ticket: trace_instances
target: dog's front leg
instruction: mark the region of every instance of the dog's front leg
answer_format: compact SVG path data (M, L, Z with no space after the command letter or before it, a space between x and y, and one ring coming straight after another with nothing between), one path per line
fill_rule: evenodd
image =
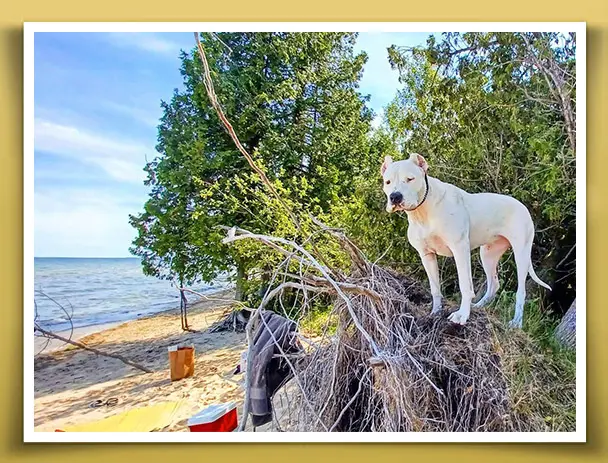
M442 307L442 296L440 284L440 277L436 254L434 253L421 253L421 259L428 278L433 301L431 314L439 312Z
M461 304L459 310L451 314L448 318L452 322L463 325L467 322L470 314L471 303L474 296L471 268L471 252L469 243L467 242L461 242L451 248L456 264L459 282L459 287L461 294Z

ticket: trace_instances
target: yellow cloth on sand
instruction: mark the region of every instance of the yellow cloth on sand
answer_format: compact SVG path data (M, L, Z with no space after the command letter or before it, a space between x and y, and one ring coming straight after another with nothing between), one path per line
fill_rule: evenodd
M177 402L165 402L133 409L93 422L64 427L60 430L67 432L149 432L155 429L163 428L171 423L174 417L183 404L182 400Z

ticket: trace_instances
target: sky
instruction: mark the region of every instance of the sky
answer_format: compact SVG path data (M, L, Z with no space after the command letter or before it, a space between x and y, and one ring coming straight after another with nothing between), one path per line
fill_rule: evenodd
M34 252L36 257L129 257L129 248L136 232L128 223L128 215L141 212L149 191L143 184L145 162L156 157L157 123L161 115L160 101L169 101L175 88L182 89L179 54L181 50L191 51L194 40L191 33L36 33L34 44L35 63L34 186ZM399 86L397 73L391 69L387 59L387 47L393 44L411 46L424 44L429 33L361 33L355 51L364 50L369 55L360 85L360 92L371 97L369 104L380 118L384 107L393 99Z

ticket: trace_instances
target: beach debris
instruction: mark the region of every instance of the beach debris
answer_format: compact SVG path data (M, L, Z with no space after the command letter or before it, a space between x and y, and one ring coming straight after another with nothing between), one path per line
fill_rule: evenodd
M546 431L544 416L525 410L513 400L510 380L504 363L522 355L530 342L523 333L507 333L507 327L485 311L473 311L467 324L462 327L447 321L447 312L431 315L429 308L430 298L427 291L418 281L368 261L360 250L345 236L334 229L320 228L333 236L350 259L350 272L322 265L314 252L283 238L256 234L240 229L228 243L247 238L265 243L297 265L300 273L286 272L287 262L280 264L271 278L271 285L260 305L252 314L246 331L249 348L247 362L251 366L256 356L256 329L264 320L270 306L279 311L284 307L298 306L298 311L282 312L297 328L315 309L314 296L322 294L329 298L321 337L302 354L295 355L278 340L272 340L274 351L284 359L291 378L287 422L275 423L286 431L365 432L464 432ZM263 398L256 380L255 368L245 370L245 400L239 430L244 430L254 399ZM544 365L534 365L540 376ZM534 384L540 394L544 384Z
M250 359L242 356L242 362L249 378L248 409L251 415L253 427L261 426L272 421L272 397L281 386L293 376L292 371L289 366L287 356L302 353L303 349L298 339L294 336L297 326L296 322L270 311L264 311L257 320L257 325L253 337L253 342L250 348Z
M244 332L248 318L245 314L249 310L242 303L240 308L236 309L232 307L238 301L201 293L189 288L178 288L183 293L187 292L195 295L204 300L220 302L224 302L228 305L228 309L226 311L222 320L210 328L210 332L232 331L237 332ZM195 332L195 330L189 329L187 330L191 332Z
M194 372L195 356L195 350L194 346L187 346L176 345L168 347L170 370L170 376L172 381L177 381L192 376Z
M116 405L118 402L118 398L114 397L111 397L104 401L103 399L98 399L94 401L89 404L89 408L98 408L104 406L112 407Z
M226 331L230 331L240 333L245 332L245 328L247 324L247 318L243 315L244 311L236 308L230 308L220 320L212 325L208 330L213 333Z
M71 328L68 337L56 333L49 329L47 329L42 326L38 312L36 298L34 298L35 315L34 320L34 327L35 335L44 337L48 340L55 339L82 349L90 351L98 355L116 359L128 365L147 373L152 373L152 370L142 365L132 361L121 355L112 352L108 352L86 345L88 344L71 339L74 329L72 321L73 309L72 307L70 313L63 305L43 291L37 290L34 294L49 300L65 313L65 318L69 323ZM45 345L38 354L44 351Z
M69 339L40 327L36 327L36 332L41 335L50 339L56 339L65 343L94 353L98 355L116 359L128 365L147 373L153 373L153 370L130 360L121 355L115 353L107 352L89 346L81 342Z
M90 351L98 355L116 359L128 365L147 373L153 373L153 370L130 360L121 355L115 353L103 351L99 349L89 346L81 342L69 339L40 327L36 327L36 331L41 335L49 338L53 338L68 344L81 348L81 349Z
M227 403L210 405L190 418L187 423L190 432L232 432L238 427L238 419L236 407L236 403L231 402Z

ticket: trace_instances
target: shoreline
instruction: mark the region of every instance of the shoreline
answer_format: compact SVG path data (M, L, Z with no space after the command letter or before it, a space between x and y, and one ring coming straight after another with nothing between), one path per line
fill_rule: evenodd
M74 341L79 341L84 338L94 334L109 330L124 323L128 323L132 320L126 320L126 321L107 323L98 324L77 328L73 330L58 331L56 334ZM49 354L70 346L71 345L57 339L48 339L43 336L34 335L34 356L36 357L40 355Z
M118 321L97 323L75 328L73 330L64 330L55 332L56 334L74 341L81 341L90 336L104 332L138 320L143 320L165 314L171 314L176 311L179 313L180 307L175 307L162 309L157 312L146 314L142 316L129 317ZM34 357L41 355L50 354L70 347L71 345L57 339L50 339L34 334ZM218 304L222 302L223 297L234 292L232 287L217 289L206 294L202 293L206 297L200 297L194 302L189 303L188 310L196 310L197 306L203 303L216 300Z
M229 402L241 403L243 399L242 376L232 377L232 373L246 347L245 334L228 331L215 332L210 328L221 322L234 305L234 289L214 293L209 299L203 298L189 306L188 321L193 331L185 332L181 329L179 307L107 327L103 325L93 326L78 334L80 341L107 353L119 354L150 369L153 373L144 373L116 359L71 346L50 351L34 357L34 431L53 431L73 426L94 424L108 417L138 409L144 409L169 402L179 404L179 410L170 418L162 418L155 428L147 430L188 432L187 419L208 405ZM195 349L195 364L193 376L172 382L167 348L175 345L192 345ZM105 401L111 398L116 400L115 405L91 408L92 401ZM139 425L153 426L148 421Z

